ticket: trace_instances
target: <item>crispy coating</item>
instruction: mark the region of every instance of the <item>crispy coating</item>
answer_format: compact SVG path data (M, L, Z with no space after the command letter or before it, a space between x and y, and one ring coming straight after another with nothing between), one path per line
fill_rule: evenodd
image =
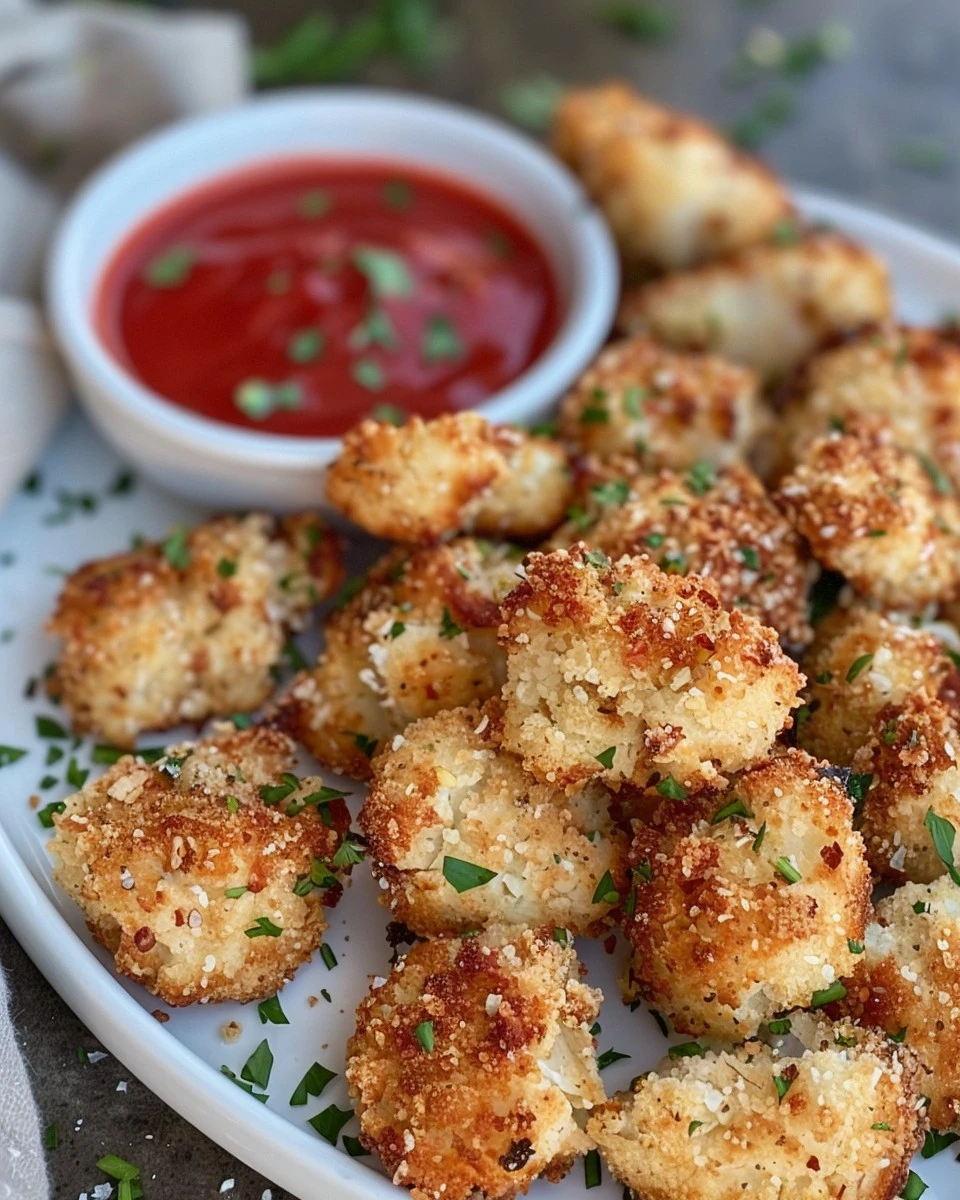
M294 762L292 742L280 732L257 726L241 732L222 724L205 741L174 746L154 766L127 755L67 800L48 848L55 859L54 879L79 905L94 936L114 955L116 969L173 1006L224 1000L251 1001L274 994L319 947L326 924L323 905L337 902L341 889L330 865L349 824L349 814L337 791L318 804L321 780L284 775ZM260 792L263 786L285 790L281 801L269 803Z
M940 466L956 487L960 487L960 343L936 330L889 325L865 330L859 335L808 359L790 387L784 411L776 429L781 453L778 474L784 473L803 457L813 439L865 415L881 418L890 425L897 443L925 455Z
M602 933L615 904L625 892L627 840L612 821L609 792L593 781L571 796L528 775L517 757L502 749L502 709L498 699L479 709L461 707L415 723L373 762L374 782L358 819L368 842L375 876L380 880L381 897L396 918L415 933L428 936L472 930L494 922L565 928L572 933ZM443 867L449 857L496 873L487 883L459 893L446 879Z
M601 994L579 982L579 968L573 949L554 940L550 930L491 929L471 937L439 939L415 945L385 980L376 978L357 1012L356 1030L349 1043L346 1076L359 1119L361 1141L380 1158L395 1183L410 1189L415 1200L468 1200L479 1193L491 1200L507 1200L526 1190L538 1176L557 1181L590 1146L575 1117L604 1100L589 1030L599 1010Z
M868 926L862 967L849 985L845 1006L866 1024L903 1040L919 1057L927 1072L922 1078L919 1090L929 1098L929 1120L932 1128L946 1130L960 1125L960 891L947 875L930 884L907 884L877 904L875 922Z
M712 127L688 115L656 105L620 82L568 92L557 111L553 138L555 151L575 170L606 215L625 261L632 266L672 270L700 262L768 237L780 221L792 214L793 206L783 186L766 166L739 150Z
M905 1183L911 1157L923 1138L918 1065L912 1052L847 1023L836 1025L794 1019L794 1030L807 1046L800 1056L789 1057L755 1041L734 1050L678 1059L634 1082L633 1091L620 1094L592 1113L587 1128L613 1174L641 1200L894 1200Z
M504 746L523 757L525 767L540 779L570 790L597 776L614 787L627 781L643 786L653 777L672 775L689 788L717 779L719 772L735 771L764 757L779 732L790 725L790 712L803 681L797 666L782 653L774 632L740 611L725 612L712 581L668 575L646 558L624 558L615 563L580 544L571 549L529 555L525 580L507 596L502 606L501 641L507 652Z
M49 688L62 697L76 732L92 732L121 747L132 747L139 732L256 709L272 691L270 668L278 662L289 630L300 626L313 606L336 589L342 578L338 540L316 515L304 514L276 519L263 514L215 518L164 544L147 543L130 552L87 563L68 576L46 630L65 641Z
M609 460L608 469L588 470L584 476L584 501L575 517L559 529L548 545L567 546L580 539L614 559L627 555L647 555L668 573L693 574L713 580L724 608L738 608L776 630L785 644L799 650L813 638L808 619L807 594L812 569L805 546L748 467L735 465L715 472L704 463L695 463L686 474L663 470L658 474L622 473L623 460Z
M559 523L570 501L571 485L566 454L557 442L506 426L493 426L477 413L463 412L426 421L414 416L403 426L367 419L345 434L340 455L329 467L326 479L327 494L331 504L370 534L401 542L430 544L459 531L494 537L538 538L545 535Z
M391 551L374 566L360 590L342 610L332 613L325 624L325 643L316 667L297 676L286 696L274 707L269 718L311 751L324 765L362 780L370 777L370 755L404 730L409 722L447 709L486 699L499 691L505 677L505 656L496 643L500 600L516 582L520 555L513 547L468 539L459 539L441 546Z
M754 372L714 356L676 353L642 335L611 343L579 379L560 405L560 435L581 452L606 457L620 453L636 455L647 468L670 467L681 470L700 460L719 466L743 459L767 422Z
M895 883L911 882L928 883L946 871L924 821L929 808L960 829L960 734L955 707L921 692L909 694L901 704L884 706L876 718L870 738L854 757L853 770L872 779L863 805L861 829L873 875Z
M736 1040L753 1034L778 1011L810 1004L813 995L852 970L855 962L847 941L862 942L870 907L870 879L860 835L853 830L851 800L819 762L801 751L791 750L740 774L726 791L689 800L663 802L649 825L637 824L631 854L635 902L623 928L635 951L628 977L629 988L668 1016L678 1031Z
M668 345L690 350L708 350L747 365L768 377L781 376L808 355L824 338L888 318L893 304L885 266L867 250L834 233L812 233L791 244L753 246L718 262L651 282L625 293L618 322L625 333L647 332Z
M878 714L887 705L900 705L910 693L923 691L936 696L946 682L952 667L940 641L934 635L858 604L848 609L837 609L816 626L814 641L803 660L803 668L808 680L804 716L797 721L797 742L815 756L841 766L850 766L858 749L869 739Z
M919 608L928 603L954 598L960 590L960 505L945 478L930 461L896 444L889 427L860 424L845 434L837 431L814 440L795 469L781 483L777 499L799 532L807 539L816 558L825 566L844 575L856 591L886 607Z

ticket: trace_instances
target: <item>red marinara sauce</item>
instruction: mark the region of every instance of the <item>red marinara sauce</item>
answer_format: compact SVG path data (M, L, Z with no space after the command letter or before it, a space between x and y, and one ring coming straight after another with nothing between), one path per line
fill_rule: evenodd
M427 416L474 407L521 374L551 343L561 316L556 284L545 254L529 231L495 201L458 180L408 166L370 160L281 160L225 176L185 195L152 216L121 245L103 275L95 308L100 334L109 350L149 388L178 405L227 424L298 436L337 436L370 413L395 420L410 412Z

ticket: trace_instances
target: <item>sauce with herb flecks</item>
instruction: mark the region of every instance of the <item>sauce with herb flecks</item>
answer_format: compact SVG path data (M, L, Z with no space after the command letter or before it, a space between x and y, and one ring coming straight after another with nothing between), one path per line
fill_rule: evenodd
M101 337L117 359L151 389L173 403L223 423L291 435L333 437L370 413L398 421L411 412L427 416L474 407L521 374L549 345L561 317L555 281L543 251L526 227L493 200L458 180L406 166L364 160L282 160L223 177L185 195L152 216L123 243L103 274L95 312Z

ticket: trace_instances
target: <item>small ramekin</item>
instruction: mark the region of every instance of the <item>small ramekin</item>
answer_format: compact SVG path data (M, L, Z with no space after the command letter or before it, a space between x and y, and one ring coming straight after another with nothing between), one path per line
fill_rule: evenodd
M52 325L85 407L105 438L148 477L166 489L218 508L264 506L277 509L323 504L324 468L339 450L339 438L300 438L238 428L198 416L165 400L133 376L103 345L94 322L94 300L101 273L117 247L145 218L178 195L221 174L269 160L327 154L423 166L458 177L497 198L536 234L553 267L566 317L550 346L528 370L477 409L494 421L526 423L543 417L599 349L611 326L620 282L616 253L605 224L570 173L539 146L498 121L446 103L388 91L328 88L277 94L256 99L231 110L178 123L121 153L92 177L71 204L54 239L46 277Z

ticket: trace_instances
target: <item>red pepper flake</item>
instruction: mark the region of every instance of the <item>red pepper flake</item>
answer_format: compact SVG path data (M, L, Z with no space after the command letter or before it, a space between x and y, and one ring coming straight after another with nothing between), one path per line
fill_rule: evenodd
M812 1155L807 1161L806 1165L808 1169L817 1172L820 1170L820 1166L818 1158Z
M826 846L821 849L820 856L823 860L829 869L834 870L838 868L844 856L843 851L836 841L830 846Z

